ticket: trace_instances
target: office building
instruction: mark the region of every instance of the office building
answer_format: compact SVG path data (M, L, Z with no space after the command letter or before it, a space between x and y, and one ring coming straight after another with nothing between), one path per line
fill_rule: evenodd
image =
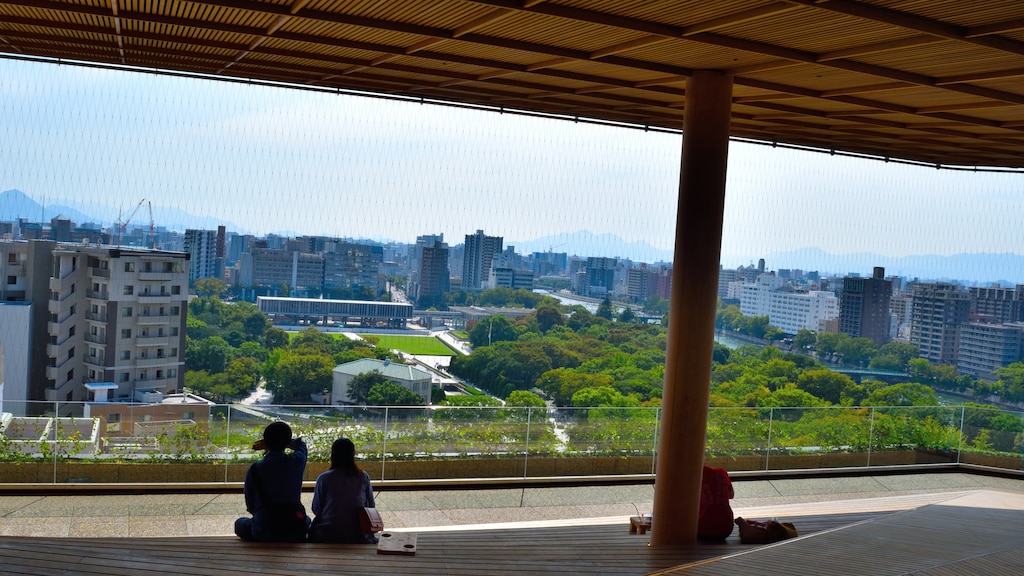
M323 281L323 289L326 291L359 287L371 288L376 293L383 289L384 285L381 273L381 266L383 262L383 247L372 245L343 242L329 242L324 245L323 260L324 264Z
M871 278L847 277L843 279L840 301L839 330L853 337L864 337L870 339L880 346L889 341L891 337L890 331L892 326L890 304L892 289L891 281L884 279L884 267L875 267Z
M785 334L795 334L801 329L820 331L826 322L839 318L839 299L831 292L813 290L809 291L795 291L781 279L769 272L759 276L757 282L743 284L740 299L740 310L744 316L767 316L770 325L778 327Z

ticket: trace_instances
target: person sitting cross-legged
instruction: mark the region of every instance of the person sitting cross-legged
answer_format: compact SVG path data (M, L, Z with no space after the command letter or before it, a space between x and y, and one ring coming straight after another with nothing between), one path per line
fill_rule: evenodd
M341 437L332 444L330 469L319 475L316 481L311 509L315 517L309 533L309 540L316 542L327 542L352 544L377 543L377 538L371 533L364 533L360 525L359 510L363 507L375 507L374 495L369 475L358 467L355 461L355 447L351 440Z
M262 459L250 466L247 472L244 485L246 509L252 514L251 518L243 517L236 520L234 529L237 536L246 541L289 542L305 540L310 521L301 505L301 491L307 456L307 446L301 438L292 438L292 429L285 422L273 422L264 429L263 439L253 444L253 450L266 450Z

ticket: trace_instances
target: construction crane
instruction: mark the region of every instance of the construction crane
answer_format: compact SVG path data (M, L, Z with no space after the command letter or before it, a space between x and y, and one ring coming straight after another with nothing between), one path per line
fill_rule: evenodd
M116 245L121 246L124 232L134 216L146 201L144 197L128 214L126 218L122 219L121 214L116 225L117 231Z
M152 208L151 202L147 202L149 213L149 248L154 250L155 246L155 225L153 217Z

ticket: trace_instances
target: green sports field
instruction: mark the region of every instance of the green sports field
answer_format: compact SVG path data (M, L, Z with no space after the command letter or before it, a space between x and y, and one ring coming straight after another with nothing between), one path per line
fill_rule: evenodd
M393 335L373 334L374 338L378 339L378 346L389 349L401 351L408 354L417 355L448 356L453 356L454 352L443 343L434 337L430 336L415 336Z

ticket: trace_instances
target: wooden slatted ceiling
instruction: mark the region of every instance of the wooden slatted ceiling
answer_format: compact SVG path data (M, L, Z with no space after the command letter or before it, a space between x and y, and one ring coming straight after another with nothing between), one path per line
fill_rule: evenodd
M946 165L1024 168L1024 3L1014 0L698 0L686 2L639 0L174 0L0 0L0 54L16 57L43 57L333 89L350 89L673 129L681 128L687 76L697 69L719 69L734 75L733 134L740 137Z

